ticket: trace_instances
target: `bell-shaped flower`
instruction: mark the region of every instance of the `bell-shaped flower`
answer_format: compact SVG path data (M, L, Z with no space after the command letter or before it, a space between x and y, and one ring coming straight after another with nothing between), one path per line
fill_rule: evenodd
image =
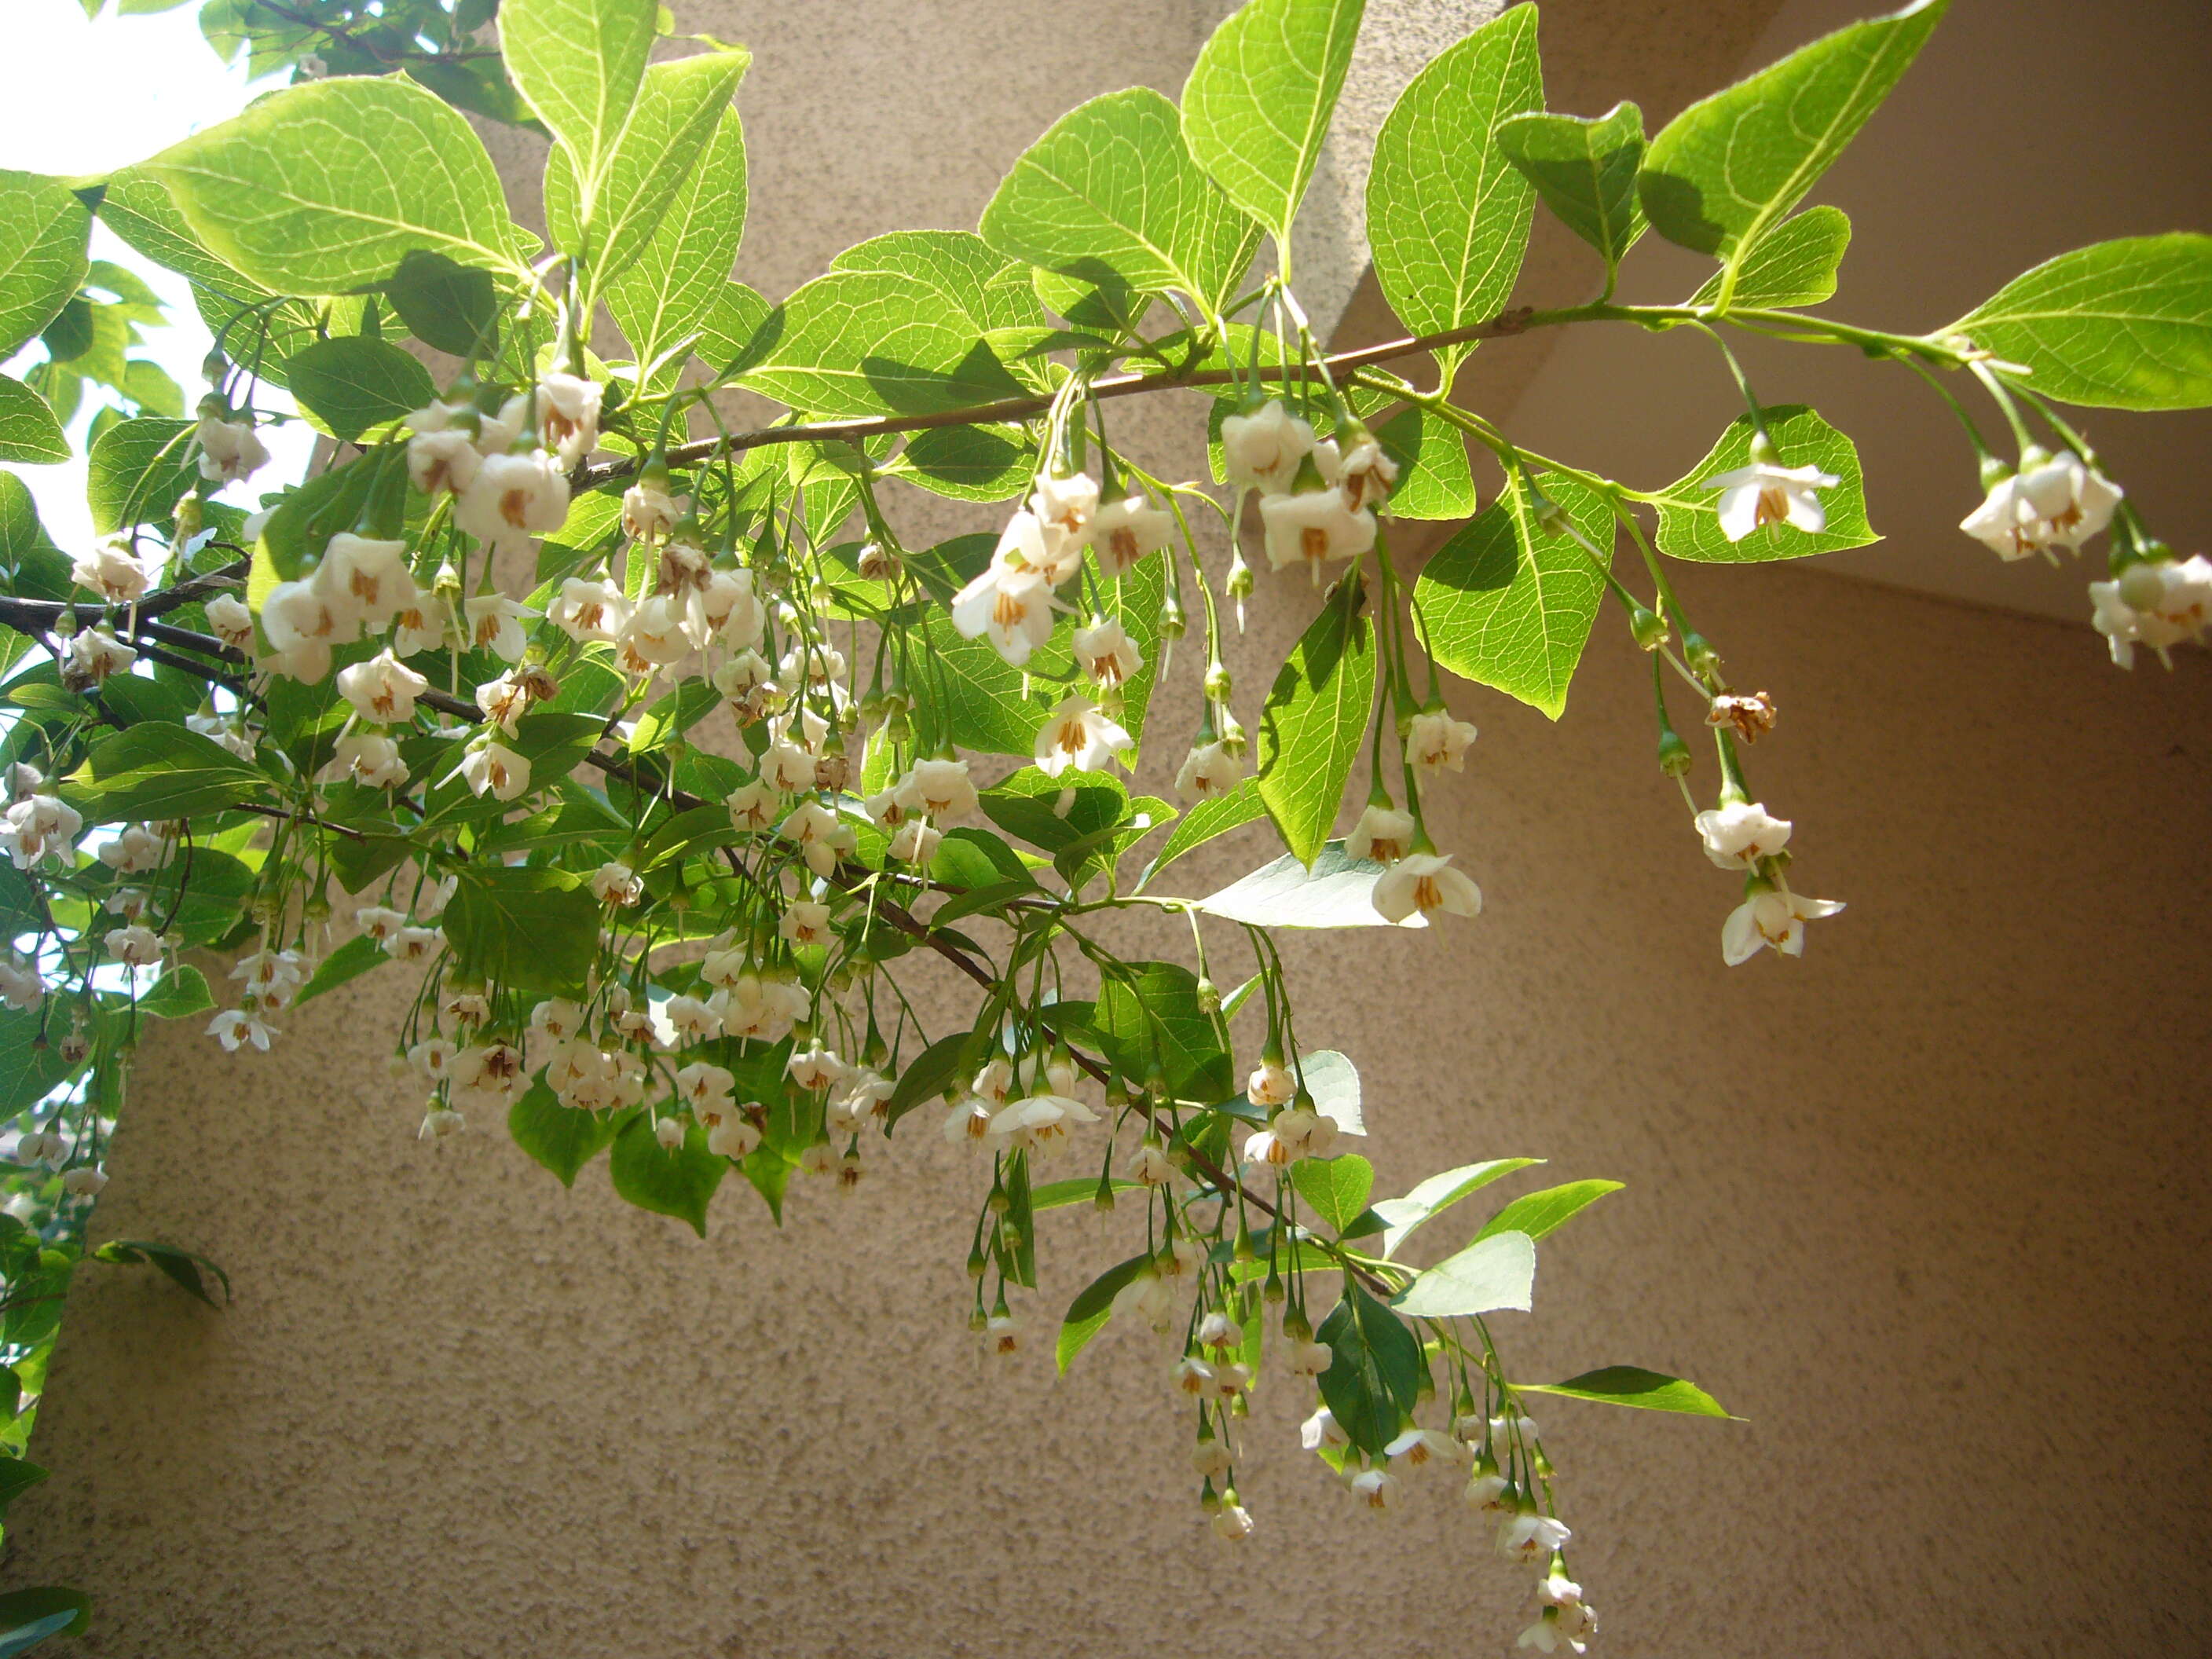
M793 945L806 945L822 943L830 936L830 917L827 905L815 901L799 900L789 904L778 921L778 933Z
M159 868L166 862L171 844L141 825L129 825L96 851L100 861L121 875L143 874Z
M1465 755L1477 736L1477 729L1472 723L1458 720L1444 710L1437 708L1418 712L1410 722L1406 741L1407 755L1424 777L1434 776L1443 771L1462 772Z
M955 758L923 759L915 763L899 788L902 804L934 820L963 816L976 811L979 797L965 760Z
M1694 823L1708 858L1720 868L1735 870L1748 868L1780 850L1789 841L1792 823L1770 816L1761 805L1735 799L1695 815Z
M599 866L590 878L587 884L593 896L604 905L617 908L632 908L641 901L644 892L643 879L629 866L618 861L609 861Z
M206 1035L216 1036L226 1051L234 1053L247 1043L260 1052L268 1052L273 1037L280 1034L274 1026L267 1023L258 1010L230 1009L217 1013L206 1029Z
M1293 415L1280 399L1273 399L1253 413L1228 416L1221 424L1224 466L1228 484L1238 491L1254 488L1267 495L1288 491L1302 462L1315 447L1315 434L1309 422Z
M1029 501L1029 508L1048 534L1055 531L1079 551L1090 538L1101 494L1097 479L1080 472L1068 475L1039 475Z
M1349 1483L1350 1489L1372 1510L1383 1510L1395 1507L1401 1496L1400 1482L1387 1469L1376 1468L1362 1470L1353 1476Z
M617 665L627 675L650 675L682 660L695 647L685 629L684 605L680 597L657 593L646 596L616 632Z
M933 860L943 840L943 833L923 820L916 819L899 826L891 835L887 849L888 856L894 861L916 866L927 865Z
M2155 652L2171 667L2170 647L2201 637L2212 623L2212 561L2199 554L2185 561L2147 560L2130 564L2115 580L2089 584L2094 627L2106 636L2112 660L2122 668L2132 668L2134 649L2138 644Z
M56 796L34 793L13 802L0 817L0 850L5 850L16 869L28 871L46 858L66 867L75 858L75 840L83 826L81 814Z
M251 649L254 638L252 616L247 605L234 594L222 593L210 599L205 604L204 615L210 627L224 644L233 649L243 652Z
M0 952L0 1003L13 1011L24 1012L37 1007L44 996L43 981L35 968L10 951Z
M388 956L400 962L416 962L426 958L443 943L442 930L434 927L410 926L399 928L383 945Z
M1353 436L1337 461L1334 481L1342 492L1348 507L1371 507L1387 497L1401 473L1398 463L1384 452L1377 441L1363 428Z
M1189 752L1177 775L1176 785L1178 794L1188 804L1227 795L1247 776L1243 758L1218 739L1198 744Z
M1451 855L1411 852L1376 881L1372 899L1376 911L1392 923L1401 923L1417 912L1425 918L1440 912L1471 918L1480 914L1483 900L1478 885L1462 872L1451 867Z
M537 613L527 611L520 602L499 592L474 595L465 599L463 609L471 643L475 648L488 649L499 659L512 663L520 659L527 647L527 635L522 623Z
M340 670L336 678L337 690L364 720L379 725L405 724L414 720L416 699L428 689L428 678L403 665L388 647L374 657Z
M382 629L417 599L417 590L408 564L408 546L405 540L372 538L343 532L333 535L313 579L319 591L336 604L350 609L369 629Z
M1719 492L1716 508L1722 532L1731 544L1739 543L1760 528L1784 523L1809 534L1825 530L1827 514L1817 491L1838 485L1840 479L1814 466L1784 467L1762 434L1753 439L1750 464L1707 478L1701 487Z
M404 785L410 773L396 740L381 732L356 731L336 740L331 760L316 775L319 781L350 781L370 789L388 789Z
M532 699L532 683L530 678L510 670L492 680L478 684L475 690L475 702L488 721L509 736L515 735L520 718L529 710Z
M1410 853L1418 830L1411 815L1382 802L1370 802L1346 840L1345 851L1350 858L1386 864L1395 863Z
M498 549L526 548L536 538L560 530L570 504L567 473L556 456L542 450L522 453L503 453L486 456L475 476L457 498L453 520L461 530Z
M769 827L782 811L782 795L770 781L756 777L737 787L725 800L734 828L741 831L757 831Z
M597 443L604 388L589 380L557 370L544 375L538 384L534 411L537 427L545 443L555 451L563 469L573 469L589 454ZM511 400L501 411L501 420L520 428L529 414L526 395Z
M1279 1059L1263 1057L1261 1062L1249 1074L1245 1091L1248 1099L1254 1106L1270 1110L1290 1104L1297 1091L1297 1079Z
M488 794L502 802L513 801L530 789L531 763L526 757L495 741L485 741L472 744L456 771L473 793L480 797Z
M1746 897L1724 921L1722 940L1724 961L1730 966L1741 964L1764 948L1771 947L1780 955L1801 957L1804 947L1804 922L1838 914L1846 907L1843 902L1804 897L1761 877L1754 877L1746 884Z
M117 539L100 542L91 553L75 558L70 566L71 577L77 586L100 596L107 604L124 604L137 599L150 587L154 574L149 563L137 558L128 546Z
M1304 565L1317 586L1325 563L1356 557L1373 548L1376 527L1370 510L1349 507L1340 491L1320 489L1298 494L1262 496L1261 509L1267 551L1272 567L1278 569Z
M635 541L654 542L666 536L681 516L667 489L667 473L649 471L625 491L622 504L622 525L624 534Z
M246 479L270 459L270 453L250 422L228 421L204 407L193 432L201 478L220 486Z
M1040 731L1034 746L1035 764L1048 776L1058 776L1072 768L1081 772L1098 771L1128 750L1134 742L1127 731L1086 697L1070 694L1055 707Z
M806 1048L794 1050L787 1061L786 1072L793 1085L802 1091L820 1091L832 1088L846 1076L848 1066L836 1053L817 1042Z
M1078 670L1098 685L1110 690L1124 686L1143 666L1141 652L1117 619L1100 617L1089 626L1074 629L1073 641Z
M1135 493L1100 505L1091 519L1090 540L1103 575L1109 579L1127 574L1150 555L1166 547L1172 538L1175 522L1170 514L1143 495Z
M1385 1455L1408 1470L1432 1464L1452 1468L1466 1462L1470 1455L1461 1442L1442 1431L1409 1426L1384 1446Z
M748 652L762 640L766 628L766 609L754 592L753 572L748 568L713 571L701 593L702 611L714 642L732 652Z
M629 605L620 587L611 581L570 577L564 580L558 594L547 608L547 617L565 634L580 643L612 642L629 617Z
M738 1159L744 1158L759 1147L763 1139L762 1131L741 1115L730 1114L722 1116L709 1128L707 1138L707 1149L712 1155Z
M965 639L986 638L1009 665L1022 667L1034 650L1050 640L1057 611L1066 609L1054 597L1049 582L1035 570L1002 568L994 563L959 591L951 605L954 628Z
M429 495L447 491L458 495L470 487L482 465L483 458L466 429L450 426L431 431L418 431L408 441L407 459L410 481L416 489Z
M1961 522L1960 530L1981 541L2008 562L2062 547L2072 551L2107 526L2124 492L2090 469L2069 450L2052 455L2034 447L2023 453L2020 471L1993 481L1982 503Z
M312 675L295 675L304 679L319 680L328 672L330 650L336 646L351 642L360 635L359 617L342 596L332 597L318 590L311 578L275 584L265 595L260 614L261 627L271 648L282 656L292 657L297 653L304 667L318 657L322 666Z
M1501 1523L1497 1540L1498 1553L1511 1559L1531 1562L1547 1559L1571 1537L1571 1528L1555 1518L1540 1514L1534 1507L1534 1500L1524 1494L1518 1507Z

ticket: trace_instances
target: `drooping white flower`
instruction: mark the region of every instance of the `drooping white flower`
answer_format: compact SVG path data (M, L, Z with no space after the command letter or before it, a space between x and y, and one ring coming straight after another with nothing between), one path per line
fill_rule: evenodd
M1477 736L1477 729L1472 723L1460 720L1443 709L1430 709L1416 714L1410 723L1407 738L1407 753L1424 777L1431 777L1447 770L1456 773L1463 770L1464 756Z
M1818 533L1826 528L1826 514L1817 491L1838 485L1840 479L1814 466L1784 467L1761 434L1753 439L1749 465L1705 479L1702 488L1717 491L1717 512L1722 532L1731 544L1741 542L1758 530L1770 525L1786 524L1807 533Z
M43 982L34 966L26 963L11 951L0 952L0 1003L13 1011L23 1012L37 1007L44 994Z
M530 1033L556 1043L567 1041L578 1034L583 1027L583 1012L580 1005L571 999L552 998L541 1000L533 1006L529 1022ZM356 912L356 921L366 913Z
M647 473L625 491L622 506L622 523L624 534L635 541L656 542L670 532L681 515L667 489L668 477L665 471Z
M216 1037L226 1051L234 1053L247 1042L261 1053L269 1051L273 1036L281 1034L263 1018L258 1008L251 1010L242 1008L226 1010L217 1013L206 1029L206 1034Z
M994 1115L989 1132L994 1139L1003 1137L1009 1144L1048 1151L1065 1141L1073 1127L1097 1121L1097 1115L1079 1100L1066 1096L1040 1094L1008 1104Z
M1382 803L1370 803L1346 840L1346 854L1352 859L1389 864L1402 859L1410 852L1417 829L1412 816Z
M1992 483L1983 502L1961 522L1960 528L2009 561L2059 548L2073 550L2106 527L2124 493L2067 450L2052 456L2033 447L2022 455L2021 470Z
M120 874L130 875L145 873L159 868L166 862L171 844L141 825L130 825L97 850L99 860Z
M475 795L490 795L501 801L513 801L530 788L531 764L526 757L495 741L472 744L457 770Z
M644 892L644 882L629 866L618 861L610 861L599 866L588 880L589 889L603 905L622 908L634 907L641 902Z
M754 591L753 573L750 568L713 571L700 595L702 614L714 641L733 652L748 652L763 638L767 617L766 609Z
M103 937L107 953L118 961L133 968L152 965L162 957L162 945L159 936L142 924L132 924L126 927L110 930Z
M942 1126L941 1133L949 1144L966 1146L974 1151L981 1151L988 1144L988 1135L993 1115L988 1105L979 1097L969 1096L951 1109Z
M1018 667L1026 663L1032 652L1049 640L1054 626L1054 611L1065 608L1054 596L1050 584L1035 570L1003 568L994 563L956 594L951 611L955 629L965 639L986 638L1007 664Z
M963 816L976 811L979 797L964 758L939 758L917 761L897 789L901 805L935 820Z
M445 490L457 495L468 489L481 467L483 458L466 429L448 426L434 430L417 430L409 441L407 457L410 481L416 489L430 495Z
M567 515L570 495L567 475L557 457L545 451L487 454L475 476L457 498L453 521L465 532L498 549L526 547L535 538L559 530Z
M1146 1139L1140 1144L1127 1164L1127 1178L1145 1186L1156 1188L1168 1185L1173 1179L1173 1165L1164 1147L1157 1140Z
M1253 1530L1254 1523L1248 1510L1242 1505L1224 1499L1210 1518L1210 1525L1217 1536L1229 1542L1239 1542L1249 1537Z
M1229 484L1238 491L1252 488L1271 495L1288 490L1304 458L1314 449L1315 437L1310 423L1293 415L1280 399L1273 399L1254 413L1226 416L1222 424L1224 468Z
M793 810L779 827L780 835L800 846L803 857L814 874L825 879L834 873L841 859L857 849L857 837L852 826L843 822L836 812L816 801L807 800Z
M1387 454L1375 438L1363 430L1346 447L1336 465L1334 480L1352 508L1370 507L1386 497L1400 476L1398 463Z
M1480 914L1483 900L1478 885L1464 873L1451 867L1451 854L1409 853L1376 881L1372 899L1377 912L1394 923L1401 922L1417 912L1425 917L1440 911L1471 918Z
M414 719L416 699L429 688L428 678L400 662L388 647L374 657L340 670L336 678L337 690L364 720L380 725L406 724Z
M443 943L442 929L428 927L408 926L398 928L383 944L387 955L400 962L413 962L423 960Z
M402 658L450 646L465 647L465 641L458 631L451 608L444 603L419 594L415 603L394 615L391 645L395 653Z
M252 612L246 604L234 594L222 593L209 600L204 606L204 616L210 627L224 644L235 650L246 651L252 647L254 636Z
M709 1129L707 1138L707 1150L714 1155L741 1160L757 1149L763 1139L762 1131L741 1115L725 1115Z
M1098 482L1084 472L1061 476L1039 476L1027 505L1048 534L1056 530L1078 552L1089 539L1099 500Z
M64 1170L61 1175L61 1181L65 1191L73 1196L83 1198L96 1197L108 1182L108 1176L95 1165L77 1165Z
M823 942L829 936L830 919L828 905L814 901L799 900L787 906L778 922L778 933L784 939L796 945L811 945Z
M426 1112L418 1130L417 1139L444 1139L463 1133L465 1127L465 1119L462 1112L448 1108L439 1107L434 1103Z
M55 796L34 793L13 802L0 817L0 850L5 850L17 870L30 870L45 858L65 866L75 858L75 841L83 826L81 814Z
M916 819L903 823L893 832L887 848L888 856L895 861L917 866L928 864L933 860L943 840L943 833L923 820Z
M520 602L500 592L473 595L465 599L464 612L471 644L477 648L487 648L501 659L512 663L520 660L527 647L527 636L522 623L537 613L527 611Z
M1501 1523L1497 1541L1498 1552L1509 1559L1523 1561L1547 1559L1571 1537L1571 1531L1565 1523L1536 1511L1533 1500L1524 1496L1519 1507Z
M803 747L785 739L772 744L761 759L761 780L786 795L809 792L814 787L817 770L816 757Z
M1724 801L1720 806L1697 813L1694 823L1710 860L1720 868L1735 870L1747 868L1779 851L1788 842L1791 830L1791 822L1771 817L1760 804L1736 800Z
M737 787L725 800L734 828L742 831L756 831L768 828L782 811L782 794L770 780L756 777Z
M1242 757L1233 753L1219 740L1212 740L1194 745L1179 770L1176 785L1178 794L1187 802L1194 803L1226 794L1236 788L1247 775Z
M556 371L545 374L538 383L535 410L538 428L545 444L555 451L563 469L573 469L591 453L597 441L604 389L595 382L565 372ZM501 411L501 420L520 428L528 415L526 393L514 398Z
M308 683L320 680L329 671L331 648L359 637L359 617L341 601L320 592L309 579L277 583L266 593L260 614L261 627L271 647L283 661L285 672Z
M624 673L646 676L681 661L695 649L690 637L685 631L684 605L678 597L657 593L646 596L617 630L617 663Z
M1170 513L1154 505L1145 495L1133 494L1099 505L1091 520L1090 540L1103 574L1109 579L1126 574L1152 554L1169 545L1175 523Z
M1334 1352L1330 1345L1306 1339L1294 1339L1286 1343L1283 1362L1285 1370L1290 1375L1304 1377L1317 1377L1328 1370L1333 1362Z
M204 480L222 486L246 478L270 459L270 453L250 422L229 422L204 407L194 432L199 473Z
M90 553L76 557L70 567L72 579L78 586L98 595L109 604L125 604L141 597L151 585L154 574L148 562L143 562L120 540L107 540L97 544Z
M313 580L318 590L335 605L349 609L371 629L383 629L401 611L416 602L418 592L408 565L408 544L404 540L370 538L343 532L333 535Z
M1128 750L1133 741L1127 732L1088 698L1073 694L1064 698L1050 714L1035 741L1034 757L1037 768L1049 776L1059 776L1070 768L1083 772L1098 771Z
M1779 954L1797 957L1804 950L1804 922L1835 915L1846 908L1843 902L1804 897L1759 878L1755 878L1747 885L1747 896L1725 921L1722 939L1724 961L1730 966L1741 964L1763 948L1771 947Z
M137 651L122 642L104 627L85 629L65 639L49 634L47 641L58 660L59 677L64 685L77 690L103 684L112 675L125 672L137 660Z
M488 1043L473 1043L457 1051L451 1062L449 1073L454 1090L474 1103L489 1103L493 1101L511 1102L526 1085L528 1073L522 1054L512 1045L500 1041Z
M1115 1316L1127 1316L1142 1322L1156 1333L1164 1334L1170 1329L1176 1307L1176 1293L1155 1267L1140 1268L1136 1276L1114 1295L1110 1309Z
M985 1335L987 1343L994 1353L1001 1357L1010 1357L1018 1352L1021 1345L1020 1331L1017 1321L1008 1314L994 1314L987 1322Z
M2106 636L2112 660L2122 668L2132 668L2135 647L2140 645L2154 651L2171 667L2170 647L2202 636L2212 622L2212 561L2199 554L2185 561L2142 561L2129 566L2117 580L2087 585L2094 608L2092 625Z
M1142 653L1116 618L1097 617L1090 626L1075 629L1072 637L1078 670L1103 689L1112 690L1123 686L1143 667Z
M1230 1449L1223 1441L1210 1434L1194 1443L1191 1461L1192 1469L1204 1480L1218 1480L1224 1479L1232 1470L1233 1462Z
M1383 1510L1395 1507L1401 1495L1400 1483L1386 1468L1375 1468L1363 1470L1352 1477L1349 1484L1350 1489L1372 1510Z
M1278 1059L1263 1058L1261 1062L1249 1074L1245 1091L1248 1100L1255 1106L1271 1110L1289 1104L1297 1093L1297 1079Z
M564 580L557 596L548 607L547 618L572 639L582 643L613 641L629 617L629 605L619 586L610 581L571 577Z
M1340 490L1324 489L1293 495L1263 495L1261 508L1267 551L1272 567L1278 569L1304 565L1317 586L1325 564L1357 556L1372 548L1376 530L1371 511L1348 507Z
M835 1052L817 1042L808 1048L793 1051L787 1061L786 1073L795 1087L810 1091L825 1091L836 1085L847 1074L847 1065Z
M1453 1468L1467 1462L1469 1455L1460 1441L1441 1431L1409 1426L1385 1445L1384 1454L1410 1470L1433 1464Z

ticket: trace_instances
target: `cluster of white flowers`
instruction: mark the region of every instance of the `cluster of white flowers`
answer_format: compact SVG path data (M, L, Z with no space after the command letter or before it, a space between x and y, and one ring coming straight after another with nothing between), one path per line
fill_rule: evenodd
M1374 548L1376 534L1376 507L1384 502L1401 470L1365 427L1348 421L1332 439L1317 439L1313 427L1278 398L1224 418L1221 428L1225 478L1240 500L1246 490L1258 491L1265 547L1272 568L1304 568L1317 586L1327 565L1356 558Z
M1723 957L1728 965L1740 965L1765 947L1790 957L1803 954L1805 921L1835 915L1845 908L1842 902L1804 897L1790 890L1785 875L1791 822L1770 816L1761 804L1750 802L1735 794L1725 793L1720 806L1697 813L1693 822L1709 860L1723 870L1746 872L1744 898L1724 921L1722 939Z
M2122 668L2132 668L2136 647L2149 648L2171 667L2169 651L2174 646L2201 639L2212 623L2212 561L2199 554L2185 560L2144 559L2130 564L2112 580L2088 584L2094 627L2107 638L2112 661Z
M46 779L28 763L16 763L8 769L9 805L0 814L0 847L18 871L28 871L46 861L65 868L73 862L83 823L81 814L57 796L43 793Z
M2023 452L2016 471L1993 464L1987 471L1985 499L1961 522L1960 528L2009 562L2040 552L2055 564L2057 550L2075 551L2109 526L2124 493L2067 450L2054 454L2033 447Z
M984 1064L955 1100L942 1126L947 1142L997 1153L1017 1150L1047 1156L1066 1145L1074 1128L1099 1121L1101 1115L1080 1097L1084 1086L1078 1066L1065 1047L1039 1049L1014 1060L1000 1055Z

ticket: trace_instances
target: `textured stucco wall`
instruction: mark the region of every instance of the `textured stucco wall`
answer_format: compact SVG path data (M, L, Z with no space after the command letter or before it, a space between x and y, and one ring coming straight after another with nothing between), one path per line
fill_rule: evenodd
M1786 568L1696 573L1698 614L1788 711L1754 773L1768 801L1798 819L1808 885L1852 901L1800 963L1723 970L1714 945L1731 884L1705 865L1650 762L1644 662L1601 638L1562 724L1462 692L1484 734L1437 826L1486 885L1486 916L1444 933L1286 939L1309 1043L1345 1048L1362 1067L1382 1192L1448 1163L1516 1152L1632 1183L1544 1249L1536 1316L1500 1322L1524 1377L1631 1360L1697 1376L1750 1420L1733 1426L1555 1405L1546 1426L1608 1654L2006 1655L2202 1650L2212 1636L2204 1610L2205 1110L2209 666L2117 676L2084 631ZM964 1328L963 1250L979 1176L920 1122L849 1200L801 1184L781 1232L741 1186L719 1198L708 1240L619 1204L593 1168L568 1194L492 1130L424 1147L383 1063L402 991L392 969L301 1012L276 1055L227 1061L194 1035L167 1033L144 1056L97 1231L187 1241L233 1269L240 1300L217 1317L143 1275L86 1273L71 1301L34 1453L58 1473L10 1511L9 1577L83 1583L101 1602L88 1653L243 1658L809 1654L1492 1651L1528 1600L1441 1482L1383 1522L1355 1512L1294 1445L1303 1401L1272 1386L1255 1410L1254 1548L1219 1547L1188 1501L1178 1412L1148 1340L1114 1331L1057 1382L1044 1356L987 1369ZM1006 161L1068 103L1139 78L1176 88L1206 21L1170 3L1079 9L1005 5L804 7L690 6L683 20L760 52L745 94L755 186L744 274L781 294L860 236L904 223L969 224ZM1667 9L1555 5L1547 37L1589 74L1574 109L1717 77L1772 8L1683 65L1636 28ZM1133 1218L1051 1219L1038 1327L1125 1241ZM1293 637L1311 597L1263 578L1247 682ZM1141 439L1164 466L1194 471L1194 402L1153 416ZM1252 831L1191 861L1189 891L1254 860ZM1943 501L1899 500L1892 527L1941 533ZM1156 717L1172 732L1188 706L1192 651ZM916 511L914 532L975 527L989 512Z

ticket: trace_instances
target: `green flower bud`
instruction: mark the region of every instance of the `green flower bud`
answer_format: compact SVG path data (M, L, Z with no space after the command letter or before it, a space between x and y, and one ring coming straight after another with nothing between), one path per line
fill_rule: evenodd
M1658 763L1660 769L1667 777L1680 778L1687 775L1693 766L1693 757L1688 746L1677 732L1670 729L1662 732L1658 744Z

